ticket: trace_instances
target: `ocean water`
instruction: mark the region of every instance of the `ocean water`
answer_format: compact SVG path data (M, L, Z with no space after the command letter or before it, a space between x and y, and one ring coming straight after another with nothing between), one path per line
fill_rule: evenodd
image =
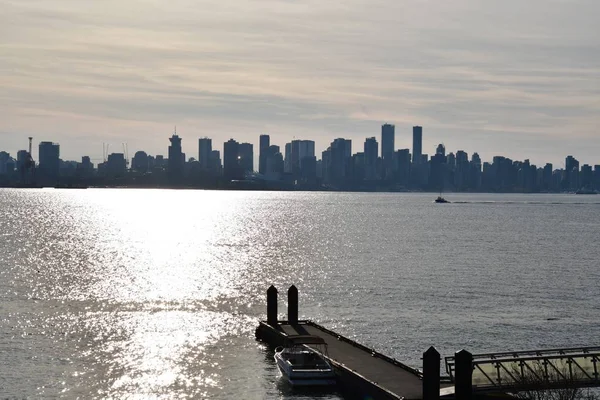
M98 189L78 190L0 190L0 198L0 398L121 399L277 399L340 398L337 393L310 394L293 391L281 380L270 351L253 337L258 320L266 318L265 291L271 283L279 289L281 318L285 318L287 288L293 283L300 291L300 318L309 318L419 369L421 353L433 344L445 356L464 348L472 352L483 352L600 345L600 196L447 194L453 204L433 204L434 194L255 192Z

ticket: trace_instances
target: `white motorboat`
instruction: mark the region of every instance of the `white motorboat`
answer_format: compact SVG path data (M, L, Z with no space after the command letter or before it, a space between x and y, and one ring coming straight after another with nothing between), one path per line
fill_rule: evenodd
M278 367L282 374L292 386L330 386L336 384L336 378L335 373L330 363L323 357L327 355L327 344L321 337L310 335L299 335L286 338L286 346L281 346L276 348L274 357Z

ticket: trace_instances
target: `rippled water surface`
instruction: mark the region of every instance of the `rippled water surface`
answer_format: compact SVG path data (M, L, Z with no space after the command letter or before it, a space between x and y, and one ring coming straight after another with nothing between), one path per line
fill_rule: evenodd
M153 399L187 398L258 399L340 398L336 393L310 394L293 392L280 379L270 351L254 340L254 328L265 313L265 289L273 283L283 294L292 283L300 289L300 317L309 318L418 368L422 351L434 344L444 356L463 348L476 352L599 344L600 322L600 196L552 195L447 195L453 204L435 205L431 194L365 194L87 189L83 190L0 190L0 393L3 397ZM280 310L285 311L285 298L280 299Z

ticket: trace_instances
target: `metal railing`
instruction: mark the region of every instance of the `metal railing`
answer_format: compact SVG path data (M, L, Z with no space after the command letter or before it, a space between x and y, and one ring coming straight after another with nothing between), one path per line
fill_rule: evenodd
M472 365L473 369L472 382L474 391L492 391L501 390L506 391L539 390L572 387L583 387L600 386L600 347L588 347L584 348L573 348L512 352L481 354L473 355ZM455 372L455 357L446 357L445 361L447 374L454 380Z

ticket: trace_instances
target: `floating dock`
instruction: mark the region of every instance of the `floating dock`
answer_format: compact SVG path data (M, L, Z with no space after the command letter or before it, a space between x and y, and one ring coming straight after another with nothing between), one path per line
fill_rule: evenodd
M407 400L435 400L440 398L440 390L444 389L444 393L454 394L453 384L440 378L440 354L433 348L424 353L423 363L425 375L420 371L328 329L308 320L298 321L298 292L294 285L288 291L288 320L277 320L277 290L272 285L267 292L267 321L261 321L256 330L256 338L274 347L283 345L288 337L299 335L312 335L322 337L327 345L327 354L323 354L335 369L341 392L360 399Z
M354 393L360 393L360 398L385 399L400 399L413 400L422 399L422 375L419 370L412 368L327 329L311 321L299 321L293 324L287 321L279 321L273 326L262 320L256 332L257 338L273 346L283 345L285 338L289 336L300 335L315 335L324 339L327 344L328 352L327 357L337 373L342 391Z

